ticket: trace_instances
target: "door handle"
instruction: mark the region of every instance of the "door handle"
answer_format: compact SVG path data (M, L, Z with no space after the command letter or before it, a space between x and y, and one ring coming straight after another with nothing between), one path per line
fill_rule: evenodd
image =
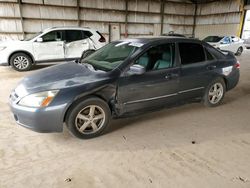
M179 75L180 74L172 73L170 74L168 74L164 77L167 79L177 78Z
M57 44L57 46L64 46L61 44Z
M210 66L208 66L207 69L210 70L216 69L216 66L214 65Z

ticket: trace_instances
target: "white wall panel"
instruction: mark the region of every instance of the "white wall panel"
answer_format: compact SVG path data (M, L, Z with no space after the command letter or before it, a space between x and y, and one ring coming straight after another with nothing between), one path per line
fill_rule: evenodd
M95 8L102 9L110 9L125 10L125 1L123 0L81 0L80 2L80 6L83 7Z
M82 21L80 26L83 27L87 27L95 29L102 33L108 33L109 31L109 25L108 23L94 22L90 22L84 21L83 23Z
M33 18L37 18L54 19L66 19L64 20L71 19L77 19L77 10L76 12L74 8L66 8L52 7L48 7L40 5L29 5L25 4L27 5L23 5L23 17Z
M197 14L200 15L216 14L228 12L236 12L240 10L239 7L239 1L235 0L229 0L225 1L221 1L205 4L199 5L197 10Z
M141 13L130 13L128 16L128 21L130 22L134 22L137 23L135 22L143 23L141 22L146 23L159 23L161 22L161 18L160 15L152 15Z
M187 25L193 24L193 17L187 16L183 16L169 15L165 15L164 18L164 23L168 23L179 24L184 24L182 25L189 24Z
M195 7L193 4L179 4L167 2L166 4L165 2L164 11L165 13L172 14L190 15L194 15Z
M112 11L94 10L82 9L80 12L80 18L83 20L89 20L93 21L94 20L99 21L120 22L124 22L125 20L125 14L122 12L116 11Z
M201 38L203 38L209 35L236 35L239 28L240 18L241 15L240 10L240 5L238 0L229 0L227 1L221 1L199 5L197 11L197 17L195 31L195 36Z
M14 20L4 19L0 19L0 32L22 32L22 28L21 21L19 20Z
M61 5L66 6L77 6L77 1L75 0L44 0L45 5L46 4L53 5L60 5L63 6Z
M225 24L221 25L200 25L196 26L196 30L195 28L196 33L196 37L200 38L198 39L203 39L207 36L212 35L236 35L237 32L239 27L239 24Z
M20 13L18 5L16 4L15 4L4 3L0 5L0 16L3 17L19 17L20 15Z
M43 4L43 0L22 0L23 3L27 3L38 4Z

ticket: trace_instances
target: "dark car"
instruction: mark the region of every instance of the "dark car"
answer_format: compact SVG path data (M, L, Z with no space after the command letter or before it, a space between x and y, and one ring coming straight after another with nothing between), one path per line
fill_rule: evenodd
M121 117L149 111L187 102L195 99L201 100L206 106L213 107L218 105L222 102L225 92L233 88L237 85L239 78L239 64L233 54L229 52L224 54L206 43L197 40L174 37L160 37L156 38L147 38L129 39L112 42L82 60L82 64L78 64L71 62L44 69L24 78L10 96L10 105L16 122L21 125L39 132L62 132L64 122L70 131L76 136L80 138L89 138L97 136L103 133L108 128L110 117Z

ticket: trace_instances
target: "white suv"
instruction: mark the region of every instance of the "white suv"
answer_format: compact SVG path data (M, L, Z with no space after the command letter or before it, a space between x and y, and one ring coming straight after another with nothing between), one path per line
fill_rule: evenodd
M214 47L221 50L225 50L233 52L236 55L240 56L242 53L244 49L244 41L238 37L236 36L209 36L202 40L208 43Z
M48 62L55 62L75 60L80 59L83 54L91 53L95 50L105 45L106 41L104 37L97 31L89 28L69 27L53 27L38 33L31 38L20 41L8 41L0 43L0 65L11 65L15 70L20 71L26 71L31 69L32 65L37 63Z

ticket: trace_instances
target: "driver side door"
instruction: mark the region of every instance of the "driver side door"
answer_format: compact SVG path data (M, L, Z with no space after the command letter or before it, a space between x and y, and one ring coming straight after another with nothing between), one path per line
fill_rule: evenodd
M36 61L63 61L64 59L64 46L63 35L63 31L57 30L55 31L51 31L47 33L40 37L41 39L42 37L42 41L40 42L37 41L33 42L33 45L34 57Z
M138 110L144 109L142 110L157 108L165 105L171 103L177 102L177 97L178 93L180 68L176 64L175 59L175 44L171 43L166 43L168 44L159 45L151 48L139 57L134 63L145 67L146 71L145 73L138 75L130 75L126 74L119 79L118 83L117 100L120 107L121 105L121 113L124 114Z

